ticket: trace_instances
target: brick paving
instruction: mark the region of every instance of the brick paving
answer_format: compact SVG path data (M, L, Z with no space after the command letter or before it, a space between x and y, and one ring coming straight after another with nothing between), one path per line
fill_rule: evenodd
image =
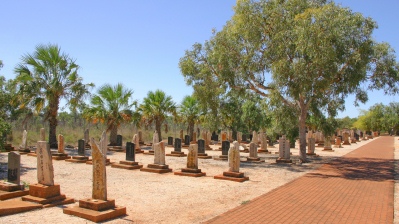
M206 222L207 223L221 223L225 224L236 223L268 223L272 224L287 223L361 223L393 223L394 207L394 137L382 136L369 143L360 147L348 154L322 166L318 169L282 186L252 200L248 203L237 207Z

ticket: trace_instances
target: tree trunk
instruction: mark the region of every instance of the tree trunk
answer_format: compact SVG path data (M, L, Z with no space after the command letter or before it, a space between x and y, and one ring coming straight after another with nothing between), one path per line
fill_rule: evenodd
M58 144L56 136L57 120L56 118L52 117L50 117L49 120L49 142L50 148L58 148Z
M162 122L160 120L156 119L155 122L156 130L158 134L159 143L160 142L162 141L161 130Z
M188 123L189 131L188 129L189 132L190 140L191 142L194 138L194 122L189 122L189 125Z
M300 146L299 153L301 162L307 162L306 151L306 126L307 110L306 106L302 101L300 104L299 129Z
M116 146L117 144L117 131L118 127L115 125L111 127L110 134L110 144L108 145L112 146Z

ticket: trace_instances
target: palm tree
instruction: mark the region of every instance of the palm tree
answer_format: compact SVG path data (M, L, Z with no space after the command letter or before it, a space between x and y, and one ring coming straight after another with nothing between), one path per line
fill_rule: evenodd
M125 122L129 122L137 118L137 112L134 112L130 109L138 103L135 101L130 102L131 98L133 94L133 91L124 87L121 83L116 84L118 85L113 86L106 84L100 87L95 95L91 99L91 106L87 107L83 112L83 116L87 119L92 121L95 123L99 122L106 123L107 127L107 131L110 131L110 145L112 146L116 145L117 141L117 131L120 124Z
M18 103L20 108L29 108L37 113L44 112L44 119L49 122L49 139L50 147L58 147L56 135L57 119L60 100L65 99L69 107L73 108L89 93L88 88L94 86L92 83L88 84L83 84L82 79L78 74L79 66L76 64L74 59L70 58L67 54L63 53L58 45L49 44L47 45L37 45L33 54L27 54L22 56L21 63L16 66L14 70L17 75L14 81L17 91L15 102Z
M182 101L180 106L179 109L178 113L182 120L188 124L188 127L190 138L193 139L194 131L194 125L199 122L199 117L200 119L201 112L198 101L194 96L185 96Z
M153 123L155 123L156 130L158 134L159 140L162 141L161 132L161 127L167 116L171 114L175 115L176 111L176 107L174 102L172 100L171 96L167 96L164 91L158 90L154 91L156 92L149 91L146 98L144 98L142 103L139 108L142 114L142 119L146 125L150 125Z

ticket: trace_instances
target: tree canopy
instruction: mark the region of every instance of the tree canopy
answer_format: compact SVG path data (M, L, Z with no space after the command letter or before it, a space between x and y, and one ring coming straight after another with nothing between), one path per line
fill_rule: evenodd
M22 108L29 108L38 113L43 111L45 115L45 120L49 120L49 139L50 147L58 147L56 135L57 117L61 98L65 99L68 105L73 108L89 93L88 90L94 84L84 84L81 77L78 74L79 67L75 62L68 54L61 52L61 48L57 45L50 44L46 45L37 45L33 54L26 54L22 56L21 63L16 66L14 71L17 75L14 81L17 92L15 102Z
M372 32L378 26L372 19L338 5L331 1L319 0L238 0L235 9L235 13L230 21L228 21L221 31L217 32L207 41L203 44L196 43L191 50L186 51L179 64L182 73L187 83L194 86L194 90L198 91L209 83L225 91L240 90L249 90L276 103L281 102L290 108L296 117L299 130L300 144L300 156L302 161L306 161L306 121L308 114L321 114L326 113L334 118L339 110L343 110L346 97L350 94L356 94L356 103L366 101L368 89L382 89L389 94L396 93L399 67L392 49L387 43L377 43L372 37Z

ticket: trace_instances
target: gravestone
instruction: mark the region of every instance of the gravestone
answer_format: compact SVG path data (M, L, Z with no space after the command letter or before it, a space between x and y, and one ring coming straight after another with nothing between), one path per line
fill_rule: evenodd
M90 142L89 129L86 129L84 133L85 149L91 149Z
M256 144L257 147L258 145L258 136L256 131L253 131L252 138L252 142Z
M69 158L68 154L65 153L65 144L63 135L59 134L58 137L58 151L56 153L52 153L52 159L55 160L64 160Z
M40 130L40 141L45 141L45 130L46 129L42 128Z
M247 135L246 134L242 134L242 142L245 143L247 142Z
M60 193L60 185L54 183L54 171L51 154L50 148L49 144L45 141L38 141L37 144L36 155L37 153L37 176L38 184L29 184L29 195L23 196L22 199L24 201L28 201L41 204L45 207L50 207L56 205L61 205L65 204L74 203L74 199L70 198L66 198L66 196Z
M73 215L84 218L90 220L94 222L99 222L118 217L126 214L126 207L115 206L115 199L108 199L107 194L106 162L107 144L106 134L105 130L102 134L101 140L98 145L95 143L94 138L91 138L92 156L93 173L92 192L92 198L88 199L79 200L79 207L66 208L63 210L65 214Z
M134 144L135 148L135 152L136 154L138 153L142 153L145 151L141 150L140 145L139 137L138 134L135 134L133 137L132 141Z
M315 156L316 155L315 152L315 138L310 138L309 137L308 142L307 148L308 150L306 154L311 156Z
M239 173L240 162L240 158L239 145L240 145L237 141L233 141L233 146L229 148L228 155L228 159L229 169L221 175L214 176L214 179L231 180L229 181L243 182L247 180L249 180L249 178L244 176L244 173L240 172Z
M292 161L290 158L290 146L288 138L287 140L284 134L283 136L279 138L279 158L277 158L276 162L279 163L292 163Z
M242 141L242 133L241 132L237 132L237 140L240 144Z
M174 151L170 151L172 152L170 154L166 154L166 156L183 157L187 156L186 155L185 153L181 151L182 146L181 143L181 139L177 138L175 140Z
M224 130L221 135L221 139L222 143L223 141L227 141L227 134Z
M228 139L227 140L231 142L233 142L233 136L232 131L229 131L228 134Z
M245 162L263 162L266 160L260 159L262 158L258 157L258 152L256 144L253 142L251 142L249 146L249 156L247 157L247 161Z
M8 169L7 182L15 184L19 186L20 186L20 171L21 157L19 153L13 152L9 152L8 155Z
M142 131L138 131L139 144L142 145L144 144L142 133Z
M172 172L172 169L169 169L169 166L165 164L165 149L164 142L161 142L154 144L154 163L152 164L148 164L146 168L141 168L140 171L150 172L157 173L163 173Z
M212 136L210 132L207 132L206 143L205 142L206 146L206 150L212 150L211 146L210 148L211 140L211 136Z
M115 163L111 164L111 167L116 168L128 169L129 170L135 169L139 169L143 167L143 165L139 165L138 162L135 162L135 144L131 142L126 142L126 160L124 161L120 161L119 164Z
M117 140L116 145L121 147L123 143L122 142L122 135L117 135Z
M89 157L86 157L85 154L85 141L84 139L80 139L79 141L78 139L78 154L77 156L73 156L69 159L65 159L66 162L82 163L86 163L89 159Z
M328 136L326 137L325 138L324 143L324 147L323 151L333 151L331 145L331 138L332 137Z
M17 152L9 152L8 155L8 164L7 177L7 181L1 181L0 179L0 200L5 200L9 199L23 196L28 194L30 190L24 190L24 185L20 185L20 171L21 157L19 153ZM0 209L4 206L0 204ZM2 211L0 210L0 215Z
M184 134L183 129L181 129L179 135L180 139L184 139Z
M260 140L261 144L260 146L261 148L257 151L260 153L270 153L267 148L268 144L267 139L267 135L265 133L261 132L259 135L261 142Z
M215 156L214 159L217 160L228 160L228 153L230 146L230 142L228 141L223 141L222 144L221 151L222 149L222 154L218 156Z
M25 129L23 132L22 138L22 142L19 148L19 150L22 154L29 153L30 151L30 150L27 145L27 132Z
M351 145L351 143L349 141L349 133L345 132L344 134L343 132L343 139L344 143L343 141L342 145Z
M207 153L205 153L205 140L201 139L199 139L198 142L198 158L203 159L210 159L212 158L210 155L209 157Z
M334 148L342 148L341 143L341 138L338 136L337 135L335 142Z
M81 156L85 156L85 141L83 139L79 139L81 140L78 140L78 155Z
M188 147L190 144L190 136L189 135L185 135L184 138L184 146Z
M173 145L173 137L168 137L168 146L172 147Z
M182 170L177 172L174 172L174 175L187 176L196 177L205 176L206 174L202 172L201 173L201 169L198 169L198 145L196 144L190 144L189 148L188 149L187 164L187 168L182 168Z

